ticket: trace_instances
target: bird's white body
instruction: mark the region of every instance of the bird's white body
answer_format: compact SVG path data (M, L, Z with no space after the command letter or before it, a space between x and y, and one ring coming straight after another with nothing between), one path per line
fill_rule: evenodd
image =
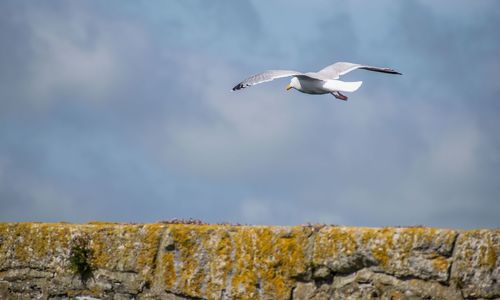
M362 81L352 82L346 82L339 80L330 80L322 81L306 77L298 78L300 77L292 77L289 86L301 92L309 94L325 94L335 92L353 92L357 90L362 85Z

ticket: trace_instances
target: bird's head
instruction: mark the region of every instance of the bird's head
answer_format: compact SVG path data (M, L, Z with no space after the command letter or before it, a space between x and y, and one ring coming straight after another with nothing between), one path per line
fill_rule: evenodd
M292 77L289 84L286 87L286 89L287 91L293 88L298 89L300 89L300 83L298 79L296 78L298 77Z

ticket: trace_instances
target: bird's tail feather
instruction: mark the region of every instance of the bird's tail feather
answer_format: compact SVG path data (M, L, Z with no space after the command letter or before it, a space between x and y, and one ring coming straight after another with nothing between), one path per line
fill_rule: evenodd
M329 89L333 91L346 92L353 92L359 89L362 84L362 81L351 82L347 82L338 80L330 80L325 83L324 87Z

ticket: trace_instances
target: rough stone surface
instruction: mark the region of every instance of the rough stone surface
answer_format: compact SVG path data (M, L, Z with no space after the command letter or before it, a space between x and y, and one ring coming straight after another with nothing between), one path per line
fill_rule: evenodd
M455 246L453 266L451 270L451 282L462 290L465 297L470 298L491 298L500 297L500 230L493 231L485 230L473 230L471 231L463 232L458 238Z
M0 299L189 299L434 299L500 299L500 230L477 230L463 231L428 228L361 228L322 226L306 226L284 227L175 224L137 224L91 223L82 225L34 223L0 223ZM91 261L92 275L84 281L71 270L69 262L73 239L84 235L93 253Z

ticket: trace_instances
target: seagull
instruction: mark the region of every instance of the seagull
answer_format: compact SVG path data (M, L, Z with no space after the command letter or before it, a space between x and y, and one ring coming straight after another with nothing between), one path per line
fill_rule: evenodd
M278 78L291 77L290 83L286 86L286 90L295 89L301 92L309 94L331 94L337 99L346 101L349 98L341 93L346 92L354 92L362 85L362 81L350 82L340 81L339 77L357 69L362 69L377 72L392 74L402 75L402 74L390 68L384 68L345 62L338 62L324 68L317 72L310 72L304 73L291 70L268 70L250 77L241 82L234 87L232 91L240 90L247 87L261 83L271 81Z

